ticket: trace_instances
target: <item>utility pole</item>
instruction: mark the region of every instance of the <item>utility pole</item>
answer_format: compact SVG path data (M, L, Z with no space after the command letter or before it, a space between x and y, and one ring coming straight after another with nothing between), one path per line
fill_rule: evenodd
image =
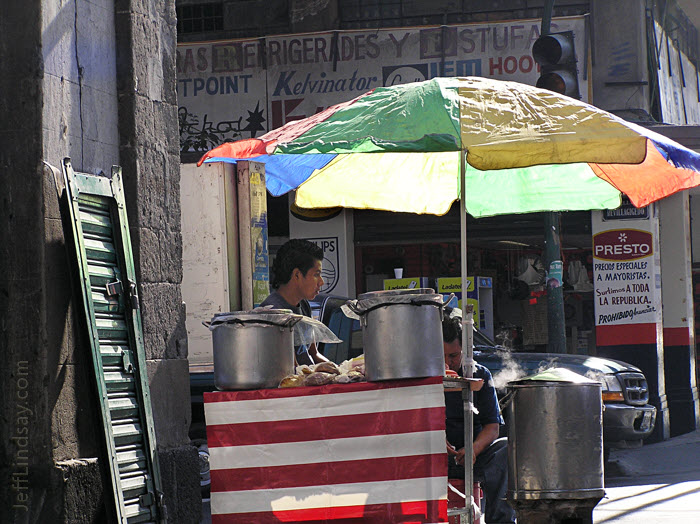
M566 353L566 335L563 294L563 266L561 254L560 229L561 212L547 212L545 216L545 224L544 239L545 243L544 258L546 273L546 287L548 326L548 351L552 353ZM554 0L546 0L541 25L541 36L548 35L550 31Z

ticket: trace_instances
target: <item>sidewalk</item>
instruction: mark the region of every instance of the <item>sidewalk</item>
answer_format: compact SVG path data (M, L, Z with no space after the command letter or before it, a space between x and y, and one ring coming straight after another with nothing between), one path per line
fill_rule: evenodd
M635 479L651 476L657 477L669 475L682 475L695 472L700 473L700 429L662 442L646 445L636 449L613 450L605 473L606 481L627 478ZM695 478L700 480L700 474Z
M695 524L700 521L700 440L700 431L696 431L661 442L647 445L642 448L612 451L605 473L605 495L593 512L593 523L599 524Z

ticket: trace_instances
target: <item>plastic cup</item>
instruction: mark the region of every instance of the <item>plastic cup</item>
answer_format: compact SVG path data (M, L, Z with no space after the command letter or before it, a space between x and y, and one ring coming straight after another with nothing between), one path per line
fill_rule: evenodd
M403 277L403 268L394 268L394 274L396 279L399 279Z

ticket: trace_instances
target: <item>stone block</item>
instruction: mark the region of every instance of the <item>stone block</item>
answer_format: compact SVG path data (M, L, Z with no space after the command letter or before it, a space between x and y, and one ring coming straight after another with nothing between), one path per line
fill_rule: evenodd
M72 81L74 83L78 84L78 71L75 48L76 39L75 26L75 0L71 0L62 4L56 3L47 3L42 6L42 20L52 21L43 28L42 46L45 74Z
M88 139L83 139L82 146L85 172L95 174L110 175L112 166L119 165L119 150L116 142L105 142Z
M44 179L43 188L43 200L45 212L44 215L45 220L55 220L59 222L58 226L60 228L60 237L54 238L54 241L64 243L62 228L60 223L62 219L59 203L59 196L52 170L47 167L42 167L42 174ZM59 176L62 181L63 176L60 164L52 164L58 171Z
M168 522L183 524L199 524L202 514L202 502L200 493L199 474L199 459L197 449L190 444L176 448L159 451L159 458L165 503L167 507Z
M132 2L127 1L115 3L115 19L114 17L116 40L116 87L120 97L131 98L135 92L138 79L133 75L132 27L131 12L129 6ZM120 111L120 117L129 117L129 111ZM126 4L119 9L116 4Z
M162 62L163 88L162 98L163 102L169 105L177 107L177 84L176 61L176 38L175 31L172 31L163 36L163 53L161 57ZM173 18L174 16L174 5L173 7Z
M112 95L116 95L116 62L114 9L109 5L92 2L79 2L77 13L77 32L74 52L81 70L83 88L93 88ZM105 108L102 112L109 115L110 111Z
M119 141L117 133L118 126L117 103L117 96L113 88L108 91L103 89L102 86L95 87L83 85L81 95L81 111L82 137L85 142L89 140L109 145L117 149ZM109 172L109 166L94 166ZM92 170L88 172L96 172Z
M172 104L168 104L168 109L165 115L164 121L166 133L165 145L167 154L175 157L172 161L179 167L180 160L179 125L179 118L177 105L173 102ZM178 172L177 180L179 180L179 170Z
M35 515L31 522L67 522L79 524L99 523L112 524L116 522L109 477L101 459L93 458L82 458L55 462L50 483L54 488L41 508L30 508ZM168 521L180 524L198 524L201 517L201 499L199 485L199 466L197 449L189 444L173 448L158 451L162 487L167 511ZM20 518L7 521L21 522Z
M174 56L176 41L175 33L176 29L173 4L159 2L154 6L151 1L143 9L139 2L132 2L130 16L123 23L128 26L130 38L129 55L130 62L129 67L138 82L134 84L133 91L139 96L143 96L155 101L169 100L173 104L172 92L175 86L173 73L165 73L169 69L174 72L174 58L166 58L170 55Z
M180 446L189 442L188 432L191 421L191 406L189 376L189 365L187 359L170 359L168 360L147 360L147 366L151 395L151 403L156 433L156 438L159 449L166 449Z
M150 228L138 228L138 235L139 246L137 258L135 252L135 263L139 270L139 281L142 283L151 283L163 281L163 273L161 269L161 264L162 252L169 250L168 246L162 246L160 236L158 231Z
M175 228L168 230L159 232L161 244L167 243L169 249L163 250L161 258L161 269L163 273L163 280L170 283L180 284L182 281L182 236L179 225Z
M135 155L132 163L127 159L127 167L123 166L125 193L129 218L130 226L146 227L161 230L165 228L165 202L167 198L175 198L166 194L166 175L164 167L165 157L163 153L144 148L138 150L134 151ZM139 249L138 245L134 245L134 249Z
M101 456L104 438L101 413L99 405L91 355L87 354L79 366L61 362L49 367L49 391L54 404L51 414L52 426L52 441L53 455L56 460L65 460L76 457L87 456ZM83 346L84 351L89 353L88 346Z
M49 140L53 142L65 142L67 134L79 135L81 130L80 109L80 87L78 83L68 78L47 74L44 78L43 83L45 102L42 121L42 126L45 131L44 140ZM66 156L74 156L71 151L66 150L59 158L47 158L50 162L57 161Z
M111 489L107 472L103 470L101 461L96 458L86 458L82 459L72 459L54 462L52 484L56 487L55 498L55 505L58 510L58 521L85 524L97 522L116 523L114 512L114 506L111 502Z
M172 358L186 358L186 347L185 310L179 284L155 283L142 283L140 288L141 293L143 328L147 359Z
M91 365L90 355L83 309L82 295L77 274L77 265L72 252L72 242L66 245L61 221L48 218L45 222L45 249L44 258L47 262L44 272L44 290L46 301L52 305L52 314L45 318L45 336L49 346L60 350L50 352L47 356L49 363L49 369L53 369L61 363Z
M140 246L138 250L138 266L140 270L140 276L139 281L143 283L154 283L163 282L177 284L182 282L182 237L179 226L175 231L169 227L165 230L155 230L144 228L138 229L138 235Z

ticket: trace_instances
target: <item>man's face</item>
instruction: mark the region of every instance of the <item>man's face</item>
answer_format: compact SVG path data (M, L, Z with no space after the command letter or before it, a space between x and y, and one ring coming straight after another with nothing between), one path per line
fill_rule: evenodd
M462 352L461 347L459 341L456 339L451 342L443 342L445 362L448 368L456 372L459 372L461 365L462 356Z
M304 276L299 271L300 278L299 289L301 290L303 297L308 300L313 300L319 292L324 283L324 281L321 275L322 265L321 261L317 260L312 268L311 267Z

